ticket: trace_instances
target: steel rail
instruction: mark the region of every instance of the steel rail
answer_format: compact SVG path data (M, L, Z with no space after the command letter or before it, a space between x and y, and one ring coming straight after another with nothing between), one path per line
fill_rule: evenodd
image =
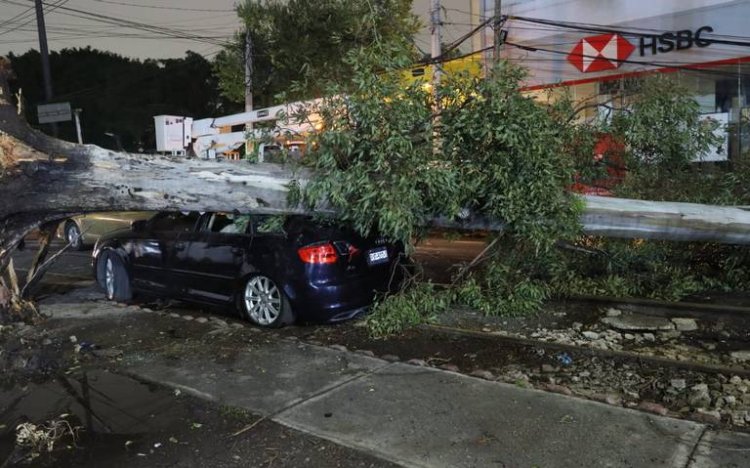
M729 376L737 375L746 378L750 378L750 369L739 367L708 364L689 361L680 361L666 358L627 351L620 351L581 346L577 345L544 341L540 340L472 330L463 329L441 325L421 325L420 328L427 331L456 336L470 337L525 347L530 347L570 352L594 357L613 358L648 364L658 367L667 367L713 374L723 374Z

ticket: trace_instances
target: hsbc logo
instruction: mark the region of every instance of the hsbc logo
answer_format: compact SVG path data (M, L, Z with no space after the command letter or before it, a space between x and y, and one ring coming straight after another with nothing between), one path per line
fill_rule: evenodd
M610 33L581 39L575 46L567 57L568 61L580 71L585 73L598 72L616 69L620 67L621 63L625 60L632 54L636 47L623 37L618 34Z
M690 30L683 30L656 35L644 35L640 37L638 47L620 35L615 33L602 34L581 39L574 47L567 57L568 61L580 71L584 73L599 72L617 69L638 48L641 56L661 54L689 49L695 46L700 48L707 47L712 44L712 40L703 38L702 34L715 31L709 26L703 26L694 32Z

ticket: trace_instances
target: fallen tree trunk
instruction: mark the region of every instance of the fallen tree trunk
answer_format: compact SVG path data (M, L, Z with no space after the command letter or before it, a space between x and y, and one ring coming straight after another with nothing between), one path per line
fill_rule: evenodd
M7 263L8 255L29 231L44 224L82 212L138 210L165 210L232 211L282 214L302 211L287 204L288 185L292 180L304 185L310 174L275 165L222 162L155 155L118 153L89 145L77 145L51 138L31 128L20 119L11 99L6 79L7 69L0 60L0 201L0 272ZM586 209L582 222L585 231L591 234L615 237L703 241L750 244L750 213L744 209L693 204L641 201L585 196ZM463 222L435 219L433 225L462 229L502 229L502 224L495 220L470 219Z
M711 242L729 244L750 244L750 210L746 207L736 207L673 202L662 202L594 196L583 196L585 203L585 210L581 218L581 224L585 233L596 236L632 239L652 239L676 241ZM435 226L451 229L498 231L504 229L500 221L481 218L470 218L463 221L440 219L435 220Z
M50 222L85 212L140 210L210 210L274 213L286 213L299 211L286 206L287 184L296 177L291 170L275 165L256 165L228 163L154 155L117 153L91 145L77 145L52 138L29 127L20 117L12 101L7 81L9 70L7 63L0 57L0 273L7 264L8 255L28 232Z

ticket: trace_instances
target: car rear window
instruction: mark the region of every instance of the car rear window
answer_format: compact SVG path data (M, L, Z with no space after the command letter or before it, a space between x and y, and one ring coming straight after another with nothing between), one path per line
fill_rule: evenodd
M200 215L196 212L183 213L179 212L170 212L166 213L159 213L151 220L150 224L152 231L165 232L189 232L193 230Z

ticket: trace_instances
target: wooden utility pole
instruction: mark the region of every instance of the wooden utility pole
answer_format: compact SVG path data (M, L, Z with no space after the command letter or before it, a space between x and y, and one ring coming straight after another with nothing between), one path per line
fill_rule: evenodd
M253 108L253 84L252 80L253 68L253 44L250 30L248 29L245 36L245 54L244 58L245 66L245 112L250 112Z
M489 73L489 59L487 30L488 29L486 24L487 20L488 0L480 0L479 7L480 10L479 15L479 24L483 24L485 26L481 29L480 36L480 48L482 56L482 69L483 77L487 77Z
M245 75L244 79L245 87L245 112L251 112L253 108L253 43L250 29L248 27L245 37L245 53L244 57L245 67ZM246 138L245 146L245 155L252 153L252 147L249 139ZM252 122L245 123L245 129L246 135L251 133L253 130L253 126Z
M35 0L35 7L41 58L45 101L49 104L53 97L51 71L49 59L49 55L43 6L42 0ZM53 135L57 137L57 124L52 122L51 126Z
M432 76L433 112L433 152L438 153L441 147L439 130L441 105L440 100L440 87L442 70L438 62L442 56L441 43L441 26L440 11L441 5L440 0L431 0L431 42Z
M440 86L442 70L437 61L442 56L441 43L441 28L440 9L441 7L440 0L431 0L431 57L433 61L433 70L432 79L433 93L435 97L435 103L439 110L438 88Z
M501 9L501 0L495 0L494 16L493 20L494 30L494 43L493 56L494 62L499 62L501 57L500 52L502 41L501 16L502 18Z

